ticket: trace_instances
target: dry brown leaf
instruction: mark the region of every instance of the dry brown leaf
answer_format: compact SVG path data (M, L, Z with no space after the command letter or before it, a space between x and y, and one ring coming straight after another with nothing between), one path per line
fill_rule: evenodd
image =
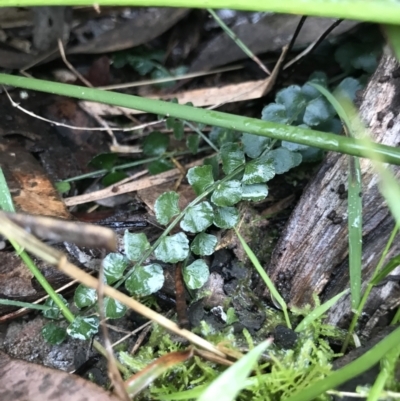
M0 143L0 166L3 171L17 210L33 214L58 217L59 218L70 219L71 217L59 194L35 158L21 147L16 147Z
M52 401L57 400L70 401L85 400L108 401L121 401L117 397L105 391L105 390L91 382L74 375L61 371L54 370L43 366L11 358L0 350L0 399L3 401Z

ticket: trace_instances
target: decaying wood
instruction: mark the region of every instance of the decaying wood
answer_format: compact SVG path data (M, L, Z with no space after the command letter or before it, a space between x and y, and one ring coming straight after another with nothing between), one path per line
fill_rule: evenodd
M344 185L347 190L348 170L348 156L330 153L314 178L307 187L291 217L275 250L268 270L282 294L291 305L302 306L308 303L313 303L312 294L316 293L325 301L349 286L348 258L347 196L340 195ZM400 80L395 73L399 67L394 57L386 54L382 59L376 72L370 81L364 93L360 111L360 115L376 141L387 145L398 146L400 139ZM363 189L362 193L363 213L363 241L362 276L364 288L378 262L394 224L385 202L378 189L378 178L367 159L361 159ZM400 304L400 285L396 282L391 281L374 288L364 311L369 315L368 326L373 326L382 314ZM333 324L345 325L350 314L350 295L342 298L329 314L328 321ZM400 241L396 240L386 259L387 260L400 252ZM391 166L393 173L400 178L400 168Z

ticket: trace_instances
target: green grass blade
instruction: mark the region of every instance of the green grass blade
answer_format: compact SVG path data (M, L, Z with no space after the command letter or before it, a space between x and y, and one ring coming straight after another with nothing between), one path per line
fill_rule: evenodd
M198 401L208 401L212 400L225 401L234 401L237 395L245 386L246 382L245 380L250 373L260 356L271 343L271 340L267 340L257 346L239 360L220 375L217 379L212 382L197 400Z
M283 1L269 0L215 0L211 1L203 0L119 0L118 3L114 0L97 0L96 3L100 6L115 6L117 3L120 6L146 6L203 8L226 9L234 9L252 11L272 11L280 13L287 13L299 15L309 15L323 17L330 17L350 19L382 23L398 24L400 20L400 5L397 1L387 0L339 0L335 1L327 0L287 0ZM61 6L92 6L91 2L83 0L1 0L0 6L4 7L19 6L17 7L58 5Z
M22 308L33 309L38 310L42 310L44 311L50 309L50 307L42 305L25 302L12 300L6 299L0 299L0 304L3 305L12 306Z
M384 159L371 161L374 168L380 179L379 186L380 191L384 197L395 220L397 225L400 225L400 184L387 166L384 165ZM346 113L350 122L360 139L365 145L365 155L369 157L376 148L376 144L370 140L368 132L360 120L357 110L355 108L348 99L341 99L342 106Z
M388 276L396 267L400 265L400 255L397 255L389 260L388 262L378 273L371 282L371 285L376 285L378 284Z
M326 391L334 388L366 371L379 362L389 351L398 346L400 335L400 328L398 328L360 357L342 368L332 373L324 379L315 383L303 390L285 399L284 401L311 401Z
M60 309L67 320L71 322L74 320L74 316L58 295L51 286L38 268L30 257L16 242L11 239L9 239L10 242L19 256L27 266L31 272L46 292L53 300ZM14 212L15 210L10 192L2 170L0 167L0 207L5 211L10 212Z
M2 210L8 212L15 212L15 210L11 195L9 191L7 183L2 169L0 167L0 210Z
M160 115L167 115L184 120L188 120L213 126L217 126L267 137L279 140L283 140L320 148L329 151L335 151L361 157L367 153L362 141L323 132L291 126L210 110L205 110L185 105L176 104L169 102L139 97L120 93L103 91L98 89L77 86L3 74L0 74L0 83L8 85L92 101L141 110ZM384 145L376 144L373 152L368 152L368 157L384 158L386 162L400 165L400 149Z
M362 268L361 264L362 260L362 202L361 193L362 189L361 174L359 159L353 158L349 158L349 165L348 194L348 203L349 257L349 269L351 296L352 309L356 310L361 301L361 274ZM311 84L324 95L334 108L344 124L347 132L354 139L357 135L352 129L351 123L345 111L339 101L325 88L317 84Z
M314 310L310 313L299 323L294 331L299 332L303 330L309 326L312 322L318 319L328 311L341 297L348 293L348 290L344 290L323 304L314 309Z
M386 25L383 27L384 32L393 51L396 56L397 60L400 60L400 26L396 25Z
M260 68L268 75L270 75L270 73L267 69L258 58L246 45L221 19L214 10L208 8L207 10L215 20L225 32L236 44L246 55L256 63L257 63Z
M286 303L279 293L271 280L261 265L254 253L244 240L236 228L235 227L235 232L239 239L243 248L250 260L265 283L270 292L272 297L274 298L281 308L284 314L287 326L291 329L291 325L287 310L287 306Z

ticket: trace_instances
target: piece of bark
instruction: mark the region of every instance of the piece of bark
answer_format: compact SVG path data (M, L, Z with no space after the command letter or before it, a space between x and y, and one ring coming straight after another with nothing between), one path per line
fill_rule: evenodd
M342 200L343 184L347 190L348 170L348 156L330 153L313 179L306 188L284 231L273 253L268 272L286 300L293 306L302 306L313 303L312 293L318 294L323 302L349 286L348 257L347 196ZM398 67L395 57L384 55L377 70L371 79L363 95L360 114L375 141L386 145L397 146L400 140L400 117L398 113L398 107L400 100L400 79L393 73ZM393 228L394 223L386 204L378 189L378 177L374 172L368 159L361 159L362 178L363 232L362 279L364 288L377 264ZM390 281L385 284L374 288L364 309L369 318L368 325L371 330L382 313L397 306L400 302L400 285L394 281ZM329 311L328 323L344 326L348 323L350 312L350 295L346 295ZM400 252L400 241L395 241L387 256L386 261ZM400 171L399 166L391 166L392 171L398 179Z

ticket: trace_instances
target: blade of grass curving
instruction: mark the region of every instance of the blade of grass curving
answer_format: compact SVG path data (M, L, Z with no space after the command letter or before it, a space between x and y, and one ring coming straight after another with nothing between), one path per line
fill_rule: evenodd
M386 383L392 375L393 378L400 354L400 346L398 346L388 352L382 360L380 364L380 371L374 383L371 387L368 394L367 401L377 401L383 399L382 394Z
M61 311L66 319L70 322L74 321L74 316L51 286L38 268L30 257L19 244L11 239L9 239L10 242L19 256L27 266L31 272L49 296L50 296ZM15 212L15 210L10 192L2 170L0 167L0 205L3 210L9 212Z
M341 297L348 293L348 290L345 290L333 297L329 300L316 308L303 319L297 326L294 331L299 332L305 329L314 321L318 319L328 311Z
M362 189L360 164L358 159L351 157L349 160L348 198L348 208L349 252L349 269L351 296L351 301L352 309L356 310L360 303L361 295L361 272L362 250L362 204L361 193ZM323 87L317 84L310 84L322 93L331 104L344 124L346 133L351 137L356 137L356 133L353 130L350 122L345 111L338 100L327 90Z
M12 300L6 299L0 299L0 304L2 305L13 306L21 308L25 308L29 309L40 310L47 311L45 310L51 309L51 307L43 305L36 304L25 302Z
M4 175L3 172L2 168L0 166L0 209L6 211L14 212L15 211L11 195Z
M353 317L349 327L348 333L342 347L342 352L345 352L346 349L350 340L351 335L354 331L358 320L358 316L360 316L363 309L372 289L374 285L376 285L390 273L396 266L395 258L392 258L382 270L381 269L387 254L397 234L399 229L399 225L396 225L392 231L391 235L382 253L381 257L371 278L367 285L357 310L357 312ZM384 272L386 274L380 274Z
M384 25L383 30L393 51L396 56L397 60L400 60L400 26L396 25Z
M390 324L393 325L397 325L400 321L400 307L398 307L398 308L395 315L392 320Z
M240 39L222 20L213 9L208 8L207 10L210 14L225 32L236 44L247 56L251 59L268 75L272 74L261 61Z
M389 262L385 265L383 269L379 271L379 272L371 281L371 285L373 286L377 285L389 275L394 269L400 265L400 255L397 255L389 260Z
M395 330L376 345L366 352L360 357L338 370L333 372L324 379L319 381L285 399L284 401L309 401L314 399L326 391L334 388L368 370L376 364L390 351L396 347L398 347L398 339L400 335L400 328Z
M235 400L237 395L245 386L246 381L245 380L252 370L258 359L265 350L272 342L271 338L261 343L240 359L220 375L217 379L212 382L197 400L198 401L208 401L212 400L227 401L231 401Z
M385 159L377 160L374 159L370 161L380 178L379 187L380 191L384 197L393 216L397 224L400 225L400 185L399 183L389 169L384 165ZM351 123L353 130L357 132L357 136L365 145L365 149L366 155L370 155L376 148L376 144L369 139L368 132L358 116L358 113L353 104L348 99L344 98L340 100L343 108L348 117L348 119Z
M272 297L274 298L281 308L284 314L287 326L291 329L291 323L288 314L287 307L286 303L279 293L271 280L261 265L258 259L254 253L244 240L239 232L235 227L235 232L243 248L250 260L265 283L270 292Z
M392 233L391 238L389 242L393 241L397 228L400 224L400 205L398 200L400 199L400 185L389 169L384 166L383 160L379 161L372 160L371 162L375 170L380 177L379 188L380 191L384 197L395 220L396 226ZM366 151L368 155L372 151L373 151L375 144L369 140L368 132L359 117L356 109L349 99L345 98L340 98L341 109L345 113L347 120L352 127L352 130L357 133L358 138L364 142L366 146ZM372 288L372 284L368 283L367 288L360 303L357 313L354 317L349 329L349 336L356 325L356 319L363 307ZM346 347L350 338L348 336L343 345L343 351ZM378 272L380 268L380 263L375 271ZM382 257L380 261L384 261ZM389 248L386 245L386 250Z
M319 148L330 151L335 151L360 157L366 155L380 159L384 158L386 162L400 165L400 149L379 144L374 145L374 152L367 152L362 141L352 138L343 137L333 134L281 124L210 110L205 110L186 105L180 105L169 102L145 98L114 92L108 92L97 89L59 83L4 74L0 74L0 83L14 86L29 89L87 100L140 110L160 115L166 115L181 119L253 134L302 144Z
M321 17L331 17L351 19L374 22L397 24L400 20L400 3L390 0L342 0L338 1L324 0L287 0L283 1L269 0L232 0L148 0L118 0L118 6L149 6L172 7L203 8L211 7L215 9L234 9L252 11L270 11L300 15L309 15ZM4 7L13 6L23 7L30 6L48 6L52 5L75 6L89 6L93 4L86 0L1 0L0 6ZM97 0L96 3L100 6L116 6L115 0Z
M68 322L72 323L75 318L74 314L72 313L52 287L27 253L17 242L12 239L8 239L17 253L45 291L58 307ZM2 210L10 212L14 212L15 210L10 192L2 170L0 167L0 203L1 207L6 207ZM105 350L97 340L94 340L93 345L96 350L101 354L106 357L107 355ZM122 373L126 372L126 368L118 362L118 367ZM3 224L5 223L0 221L0 225ZM6 235L6 231L1 234ZM6 230L8 234L11 232Z

